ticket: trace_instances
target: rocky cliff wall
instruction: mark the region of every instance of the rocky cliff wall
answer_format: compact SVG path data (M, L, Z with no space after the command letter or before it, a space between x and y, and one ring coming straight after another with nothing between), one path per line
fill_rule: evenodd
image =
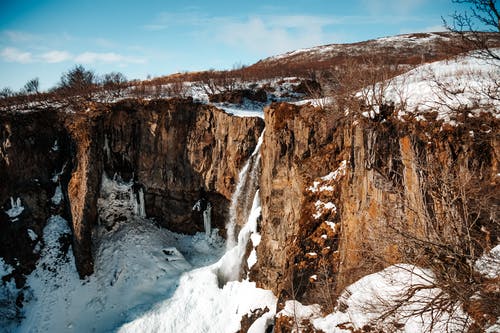
M144 195L146 215L153 218L162 226L177 232L192 233L203 230L202 212L193 210L196 201L203 198L211 202L213 227L224 228L229 203L240 169L255 147L265 124L261 118L242 118L229 115L213 107L195 103L190 100L174 99L166 101L147 101L129 100L106 106L91 106L84 111L73 113L51 111L1 115L1 176L0 201L3 209L0 213L2 242L0 255L11 263L19 260L28 266L22 273L32 271L37 258L32 252L37 240L30 239L27 229L32 228L39 238L47 219L52 214L62 214L70 221L73 231L73 247L78 271L82 277L93 273L92 249L92 230L99 223L97 207L102 177L133 181L136 193L141 189ZM15 200L19 197L25 209L15 222L5 212L10 210L10 196ZM57 205L51 203L51 198L60 184L63 200ZM120 216L116 216L116 220L106 227L112 228L114 222L120 222ZM25 258L16 253L26 253ZM22 242L13 240L22 237Z
M454 220L461 221L466 214L449 202L460 202L469 207L479 207L478 201L485 200L471 228L484 249L495 242L498 232L498 224L494 222L498 209L498 165L499 158L498 119L486 114L475 118L469 117L463 125L451 126L434 119L418 121L411 119L401 120L392 116L382 121L375 121L362 117L338 115L307 106L299 107L283 104L274 104L265 111L266 130L262 151L261 199L262 203L261 242L257 248L258 263L251 269L251 277L262 287L273 290L282 300L293 297L308 302L319 303L331 309L338 294L342 289L359 278L394 263L410 259L415 260L426 248L422 245L408 250L408 235L425 240L442 242L445 234L450 245L459 244L459 240L450 240L460 233L460 226L449 222Z
M38 251L36 245L41 237L47 218L52 214L62 214L67 216L67 211L62 207L56 194L56 190L59 186L66 188L68 181L68 175L71 169L70 146L70 138L57 113L37 112L23 114L0 114L0 245L0 255L6 262L15 267L16 282L21 283L22 275L32 271L38 257Z

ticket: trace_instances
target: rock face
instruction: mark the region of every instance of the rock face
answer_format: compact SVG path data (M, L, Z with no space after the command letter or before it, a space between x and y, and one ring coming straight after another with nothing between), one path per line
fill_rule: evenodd
M273 104L265 113L266 129L262 151L261 199L262 203L261 242L257 249L258 263L251 269L251 277L262 287L273 290L282 300L293 297L307 302L320 303L332 309L337 295L348 285L365 275L405 259L416 257L426 246L416 247L412 253L405 246L410 243L405 235L430 240L449 242L450 246L460 245L460 241L452 238L460 233L458 225L451 221L467 219L466 214L449 202L459 200L470 207L475 207L478 214L470 227L483 250L495 243L499 230L494 218L498 211L498 172L499 162L498 119L486 114L454 127L435 120L417 121L408 119L404 122L392 116L382 122L354 116L344 117L308 106L300 107L283 104Z
M0 114L0 255L6 262L16 268L15 274L19 278L33 269L38 256L35 246L41 236L47 218L53 213L67 214L55 200L51 200L56 192L57 187L66 188L71 164L70 153L70 138L56 112L35 112L27 114ZM11 210L13 205L19 207L17 211Z
M92 229L98 222L97 202L99 197L102 176L134 182L135 191L143 193L146 215L155 219L162 226L178 232L191 233L203 230L202 212L192 210L195 203L202 198L212 203L212 226L223 229L230 198L237 180L239 170L254 149L264 126L261 118L242 118L231 116L216 108L195 103L190 100L175 99L166 101L145 101L130 100L107 106L91 106L84 112L71 113L57 112L35 112L24 114L3 114L1 120L0 176L4 183L0 189L0 202L3 206L0 215L1 236L0 255L13 265L18 260L26 264L23 274L33 270L37 257L32 251L38 241L29 239L28 227L39 237L50 214L62 214L70 221L73 231L73 248L79 273L82 277L93 273L92 249ZM15 222L6 212L11 208L11 197L15 200L19 198L24 209ZM60 183L63 200L59 205L51 204L51 199Z
M160 224L174 231L189 233L203 230L202 215L192 209L197 200L203 195L212 203L214 216L212 220L216 227L223 228L229 200L234 189L240 168L252 152L263 129L263 121L258 118L242 118L231 116L216 108L193 103L188 100L174 100L167 102L159 101L136 105L125 102L114 105L105 122L105 135L103 148L105 163L105 171L110 178L116 173L126 180L133 178L144 190L146 215L157 219Z

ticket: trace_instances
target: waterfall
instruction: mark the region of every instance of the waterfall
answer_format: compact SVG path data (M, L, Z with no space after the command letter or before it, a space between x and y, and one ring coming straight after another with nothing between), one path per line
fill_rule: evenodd
M256 190L252 201L252 205L245 224L240 231L238 235L238 240L234 247L230 248L219 262L217 273L220 288L221 287L230 281L234 281L239 279L241 271L243 259L247 250L247 244L252 234L257 233L257 223L258 219L261 214L261 205L260 201L259 190Z
M259 173L260 163L260 148L262 144L265 130L264 129L259 138L257 144L252 154L243 167L239 174L238 182L235 190L232 196L229 212L229 219L226 225L227 237L227 249L230 249L236 246L235 231L238 220L246 220L251 210L251 207L249 207L250 199L254 197L255 192L257 189L257 177Z

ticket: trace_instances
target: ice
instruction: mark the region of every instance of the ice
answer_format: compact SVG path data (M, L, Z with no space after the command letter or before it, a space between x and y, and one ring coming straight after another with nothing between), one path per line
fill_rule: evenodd
M203 210L204 229L205 232L207 236L210 236L211 232L211 213L212 207L210 203L208 203L206 208L204 212Z
M53 144L51 148L51 150L55 152L59 150L59 147L58 140L56 139Z
M27 231L29 238L33 241L35 241L38 237L37 235L32 229L28 229Z
M260 147L262 146L265 129L259 137L257 144L253 152L241 170L238 177L238 182L235 190L231 198L231 202L229 210L229 219L226 225L227 235L227 248L230 249L236 245L236 241L234 237L234 234L237 221L237 210L241 200L246 199L241 197L249 195L244 190L248 182L255 182L257 175L258 166L260 162Z
M19 199L18 197L15 201L13 197L10 197L10 200L11 208L6 211L7 215L12 219L17 217L24 211L24 207L22 205L20 197Z
M51 200L53 204L58 205L60 204L63 198L63 194L61 189L61 185L58 185L56 188L55 192Z

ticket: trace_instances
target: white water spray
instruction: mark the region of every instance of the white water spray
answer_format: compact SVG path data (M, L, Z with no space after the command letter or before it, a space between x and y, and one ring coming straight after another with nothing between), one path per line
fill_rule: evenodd
M244 190L249 182L253 185L257 176L260 159L260 148L263 142L264 130L259 137L257 144L252 154L243 167L239 174L238 181L236 188L232 196L229 212L229 219L226 225L227 237L227 249L230 249L236 246L235 232L238 216L238 206L243 202L248 204L248 198L251 193L246 193ZM248 216L246 213L243 217L244 219Z

